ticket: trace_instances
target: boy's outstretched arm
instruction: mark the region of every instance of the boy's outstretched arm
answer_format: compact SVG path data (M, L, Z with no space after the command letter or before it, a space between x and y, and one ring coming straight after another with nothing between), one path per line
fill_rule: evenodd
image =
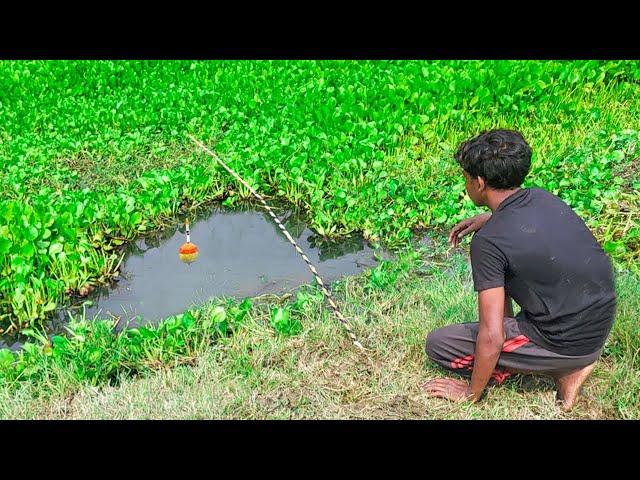
M446 398L454 401L468 399L474 401L479 400L496 366L505 338L503 322L505 306L505 293L504 286L481 291L478 296L480 324L475 348L474 363L470 385L468 381L451 378L437 378L425 383L421 386L428 396Z
M503 324L505 311L505 293L504 286L481 291L478 296L480 325L476 343L474 364L469 391L469 396L476 402L481 396L496 366L505 338L504 328Z

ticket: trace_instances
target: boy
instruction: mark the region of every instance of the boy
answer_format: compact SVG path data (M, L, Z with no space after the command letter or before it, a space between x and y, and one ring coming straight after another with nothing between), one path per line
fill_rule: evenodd
M431 332L426 338L426 353L434 361L444 367L470 377L470 381L439 377L421 386L429 396L458 400L478 401L490 379L500 383L512 373L530 373L550 375L555 379L558 399L567 412L573 407L580 387L594 368L613 323L616 303L613 274L610 261L582 220L558 197L539 188L523 189L521 185L530 169L532 150L519 132L508 130L492 130L465 142L460 146L455 156L463 171L469 196L476 205L488 207L492 211L460 222L450 231L449 240L456 247L463 236L476 231L471 242L471 259L474 290L478 292L479 322L455 324ZM514 318L511 298L522 308Z

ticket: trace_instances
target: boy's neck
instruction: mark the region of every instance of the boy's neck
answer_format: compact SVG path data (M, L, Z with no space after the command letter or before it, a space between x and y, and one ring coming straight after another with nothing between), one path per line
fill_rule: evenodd
M522 188L518 187L514 189L504 190L489 190L487 193L487 205L493 213L497 209L502 202Z

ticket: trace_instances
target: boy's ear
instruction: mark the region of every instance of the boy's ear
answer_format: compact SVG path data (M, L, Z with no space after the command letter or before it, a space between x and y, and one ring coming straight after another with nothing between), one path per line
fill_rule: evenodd
M486 186L486 184L485 179L480 176L477 177L478 185L478 190L482 192L483 191L485 190Z

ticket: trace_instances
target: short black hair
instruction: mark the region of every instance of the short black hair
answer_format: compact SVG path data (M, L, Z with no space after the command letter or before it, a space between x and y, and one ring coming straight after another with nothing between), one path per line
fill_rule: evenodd
M474 178L479 177L484 178L488 186L501 190L519 187L523 182L530 169L532 150L520 133L514 130L497 129L482 133L475 137L462 143L459 147L455 155L456 160L465 171Z

